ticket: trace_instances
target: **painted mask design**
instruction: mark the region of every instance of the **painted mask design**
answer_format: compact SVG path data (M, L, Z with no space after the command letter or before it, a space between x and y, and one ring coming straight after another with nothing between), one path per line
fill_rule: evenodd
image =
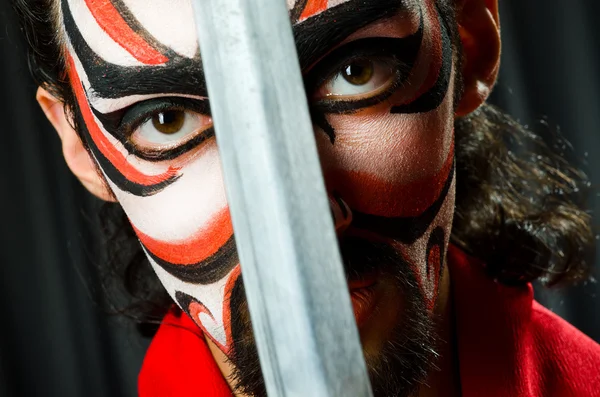
M242 281L222 177L190 1L174 0L61 0L69 75L78 105L76 112L81 132L108 184L125 211L155 271L172 297L226 355L233 347L231 300L232 292ZM453 81L452 50L449 35L433 0L416 1L384 0L287 0L297 45L334 218L340 232L390 245L409 264L430 311L434 308L454 209Z

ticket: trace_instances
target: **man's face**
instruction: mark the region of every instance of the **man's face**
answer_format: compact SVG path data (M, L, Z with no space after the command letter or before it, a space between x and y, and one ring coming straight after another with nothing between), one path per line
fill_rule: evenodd
M372 368L375 391L392 386L375 376L393 362L393 370L405 371L408 386L395 386L399 392L411 389L426 371L430 339L431 318L437 298L454 207L453 70L450 36L433 0L287 0L296 40L323 171L338 233L354 309L367 361ZM76 95L81 132L108 183L129 218L156 273L171 296L217 346L239 366L238 380L250 391L258 390L255 357L240 271L205 84L190 0L61 0L71 83ZM414 358L401 353L418 351Z

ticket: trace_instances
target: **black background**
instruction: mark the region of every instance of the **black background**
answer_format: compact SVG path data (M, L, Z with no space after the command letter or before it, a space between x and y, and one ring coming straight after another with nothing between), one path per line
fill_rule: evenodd
M98 202L90 197L69 172L62 158L59 141L34 101L35 87L29 77L25 55L26 49L8 0L0 1L0 210L0 396L135 396L137 376L148 341L137 336L131 323L100 308L103 294L96 268L102 260L103 248L96 223ZM501 0L503 55L499 82L491 100L534 130L546 128L538 122L545 118L552 129L559 125L563 134L574 146L572 159L590 175L594 189L590 198L590 210L600 213L600 30L597 18L600 13L600 2L565 0ZM600 305L598 284L590 282L576 287L558 290L536 289L536 298L596 340L600 342ZM600 276L600 261L596 260L595 276Z

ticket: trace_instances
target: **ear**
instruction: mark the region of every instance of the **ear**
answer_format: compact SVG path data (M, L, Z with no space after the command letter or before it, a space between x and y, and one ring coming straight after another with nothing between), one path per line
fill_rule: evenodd
M476 110L488 97L496 81L500 62L501 42L497 0L457 0L457 19L463 50L463 74L464 92L456 110L456 117L464 116Z
M65 110L64 104L43 88L39 87L37 93L36 98L46 116L57 132L62 142L62 149L64 157L68 166L73 173L88 190L97 197L103 200L116 202L116 200L99 171L89 153L85 148L79 136L67 118Z

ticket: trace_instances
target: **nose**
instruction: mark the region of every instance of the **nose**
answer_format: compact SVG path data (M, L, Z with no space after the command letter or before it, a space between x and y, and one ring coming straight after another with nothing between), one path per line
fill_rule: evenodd
M335 192L333 192L328 195L331 210L336 232L340 236L349 227L352 222L352 212L349 206L343 200L340 195Z

